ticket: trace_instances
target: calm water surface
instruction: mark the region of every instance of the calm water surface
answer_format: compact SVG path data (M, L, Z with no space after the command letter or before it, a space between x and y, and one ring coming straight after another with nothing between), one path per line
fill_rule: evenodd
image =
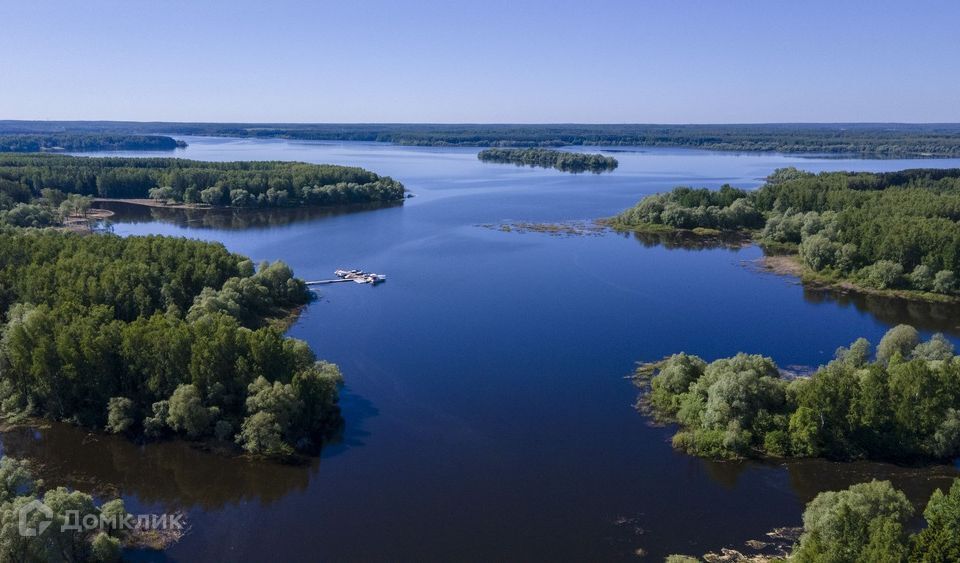
M952 467L913 469L867 463L711 463L673 452L669 444L670 428L652 428L632 407L637 393L626 378L635 363L683 350L711 359L744 351L767 354L782 365L813 366L828 361L834 349L864 335L875 342L893 324L910 321L925 331L960 335L956 309L807 291L790 279L754 271L758 248L689 250L622 235L560 237L501 232L478 225L518 221L570 221L609 216L651 193L679 185L756 187L775 167L794 166L809 170L893 170L920 166L960 167L960 161L845 160L656 149L614 153L621 165L614 173L590 176L478 162L475 149L413 148L363 143L330 143L188 138L190 146L176 155L206 160L279 159L361 166L400 179L416 196L403 204L380 209L314 210L268 213L191 213L120 208L113 229L123 235L159 233L217 241L256 260L284 259L303 279L328 279L334 269L355 267L386 273L390 281L375 288L350 284L328 285L289 332L341 367L348 381L342 395L347 435L306 468L226 459L173 442L143 447L62 427L10 433L4 439L5 451L42 460L49 479L89 488L96 482L125 497L132 509L184 509L189 515L193 531L165 555L177 560L562 560L635 559L639 547L653 560L675 552L698 554L759 537L775 526L798 525L803 504L819 492L875 477L891 478L920 503L956 474Z

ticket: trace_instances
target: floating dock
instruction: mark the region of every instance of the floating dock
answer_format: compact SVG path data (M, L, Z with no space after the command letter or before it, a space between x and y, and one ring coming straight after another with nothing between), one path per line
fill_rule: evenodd
M332 279L311 281L304 282L309 286L330 284L335 283L352 282L360 284L366 284L375 285L386 281L386 276L382 274L372 273L356 269L347 270L339 269L334 272L336 278Z

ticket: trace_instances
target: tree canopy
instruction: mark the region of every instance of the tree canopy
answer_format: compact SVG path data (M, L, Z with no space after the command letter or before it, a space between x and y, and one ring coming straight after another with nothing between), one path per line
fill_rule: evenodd
M805 266L819 275L831 279L851 279L863 286L876 289L905 289L949 295L960 291L960 169L920 169L886 173L828 172L813 174L790 168L775 171L758 191L748 192L725 186L716 192L681 187L667 193L648 196L610 221L616 228L641 229L658 226L681 229L711 228L725 230L751 230L761 243L795 249Z
M273 161L209 162L170 158L140 158L80 157L45 154L0 155L0 209L26 204L41 196L44 189L57 190L63 193L108 198L150 198L180 202L239 207L258 207L344 204L394 201L404 198L404 185L394 180L357 167Z
M719 458L761 456L827 457L833 459L863 458L910 461L920 459L948 460L960 455L960 356L955 356L953 346L940 334L920 343L914 328L903 325L891 329L879 344L875 360L870 362L870 345L864 338L837 350L835 359L810 376L786 380L771 359L762 356L741 354L708 363L695 356L677 354L655 363L642 365L634 376L644 390L640 406L659 420L679 423L680 429L672 440L676 448L704 457Z
M155 437L179 434L194 438L235 439L250 452L276 454L315 449L341 424L337 399L341 376L335 365L318 361L305 342L289 338L269 322L308 302L312 294L284 263L254 265L245 257L230 253L220 244L157 236L123 238L106 234L88 236L50 231L15 231L0 233L0 308L6 321L0 340L0 411L7 416L31 414L136 437ZM249 442L241 431L262 411L276 416L275 447L261 449L262 442ZM264 386L280 385L289 399L283 418L276 415L268 398L251 402L249 397L261 397Z

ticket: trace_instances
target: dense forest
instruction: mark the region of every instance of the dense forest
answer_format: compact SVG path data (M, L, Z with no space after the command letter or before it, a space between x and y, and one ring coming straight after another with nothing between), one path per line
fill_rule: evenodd
M673 438L674 447L692 454L712 458L765 456L782 457L821 457L846 460L860 458L903 461L956 459L960 452L960 360L949 341L939 334L922 343L915 328L902 324L891 329L878 344L874 356L869 342L861 338L849 346L838 349L833 360L810 376L786 380L770 357L742 354L708 363L698 357L681 353L637 368L635 380L642 390L639 407L660 421L678 423L680 428Z
M478 158L485 162L507 163L548 168L555 168L562 171L578 173L588 171L596 173L617 169L618 161L614 158L597 154L577 153L537 148L519 149L490 148L478 152Z
M956 479L947 492L936 488L922 513L924 526L916 531L908 531L916 525L914 507L903 492L895 489L889 481L872 481L853 485L843 491L828 491L818 494L806 507L802 517L802 534L786 560L804 563L945 563L960 561L960 479ZM667 563L696 563L700 558L677 555L667 557ZM743 561L745 559L714 559ZM774 561L766 557L763 561Z
M0 155L0 209L10 209L19 204L28 205L46 189L69 194L110 198L151 198L165 202L201 203L215 206L256 207L345 204L395 201L404 198L404 186L399 182L356 167L273 161L209 162L169 158L99 158L33 154L29 155Z
M282 262L255 266L242 256L228 252L221 244L158 236L123 238L107 234L83 235L46 230L8 229L0 234L0 310L5 318L0 346L0 410L5 417L40 416L138 438L154 438L171 435L232 441L251 453L283 456L296 450L314 451L341 423L337 402L340 374L336 366L317 360L305 342L288 338L271 321L308 302L312 295Z
M670 192L649 196L611 220L613 226L623 229L669 228L684 229L707 228L725 230L752 230L758 242L777 249L795 250L808 270L822 281L851 280L864 287L880 290L903 289L946 295L957 294L960 262L960 169L919 169L885 173L826 172L814 174L788 168L775 171L760 189L750 192L725 186L718 191L680 187Z
M144 150L150 151L163 150L171 150L188 146L185 142L166 136L152 135L90 134L74 133L72 134L42 134L0 135L0 152L34 152L57 151L82 152L87 151Z
M714 125L598 124L594 125L568 124L525 125L519 124L338 124L121 122L101 121L0 121L0 134L56 133L166 134L282 138L306 140L342 140L387 142L406 145L506 147L555 147L569 145L678 147L728 151L772 151L794 153L842 154L887 157L960 157L960 124L748 124Z

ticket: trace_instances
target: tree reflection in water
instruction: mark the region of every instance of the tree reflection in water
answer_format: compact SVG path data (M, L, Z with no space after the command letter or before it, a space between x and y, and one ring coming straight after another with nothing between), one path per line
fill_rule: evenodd
M33 461L36 475L51 485L61 485L100 495L135 496L141 502L157 505L171 510L218 509L229 503L250 502L270 504L292 492L306 490L311 478L320 470L320 458L312 458L303 465L287 465L276 462L209 453L181 440L138 445L123 437L91 433L64 423L45 423L42 428L16 427L2 433L3 454Z
M192 209L153 207L121 202L97 202L97 207L113 211L115 215L113 219L128 223L140 223L161 222L190 227L229 230L241 230L273 227L311 220L361 212L403 206L403 201L382 203L345 205L332 207L309 206L290 208L252 209L248 208L222 208Z

